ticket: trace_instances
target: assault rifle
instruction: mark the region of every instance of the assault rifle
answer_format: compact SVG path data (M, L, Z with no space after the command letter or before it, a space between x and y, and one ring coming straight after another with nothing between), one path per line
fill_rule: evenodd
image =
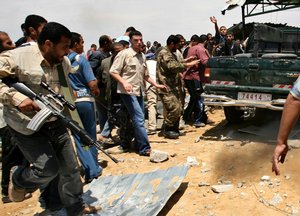
M69 118L62 114L63 109L65 104L70 110L75 110L76 106L68 102L62 95L58 94L52 89L50 87L46 82L42 82L40 86L49 91L52 94L45 95L41 94L37 94L24 84L19 82L11 83L10 82L9 86L14 88L21 93L27 96L36 102L41 109L32 119L28 124L27 128L37 132L47 120L51 118L55 117L63 121L67 128L68 128L75 133L79 135L81 139L90 145L94 145L97 149L101 151L112 160L116 163L120 162L104 150L103 149L100 142L93 140L85 130L79 126L77 122Z

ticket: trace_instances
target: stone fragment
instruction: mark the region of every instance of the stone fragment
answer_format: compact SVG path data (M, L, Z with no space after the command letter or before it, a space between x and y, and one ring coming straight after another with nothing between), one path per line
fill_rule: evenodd
M240 181L237 185L238 188L242 188L243 187L243 183L241 182Z
M169 154L166 152L155 150L153 150L150 155L150 161L156 163L160 163L168 160L169 158Z
M200 187L206 186L210 186L210 184L205 182L201 182L197 185Z
M233 186L232 184L226 184L224 185L212 185L211 188L215 193L222 193L230 190L234 187Z
M197 157L192 156L188 156L187 159L186 165L191 166L195 166L199 165L199 163L196 158Z
M262 176L261 179L261 181L270 181L270 176Z
M270 205L274 206L282 202L283 200L283 199L279 194L275 194L271 200L269 202Z

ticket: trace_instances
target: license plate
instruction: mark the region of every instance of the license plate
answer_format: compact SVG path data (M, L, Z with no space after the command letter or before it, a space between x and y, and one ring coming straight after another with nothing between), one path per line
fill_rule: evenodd
M264 101L271 101L272 97L272 95L270 94L256 93L242 92L238 92L238 100L247 100Z

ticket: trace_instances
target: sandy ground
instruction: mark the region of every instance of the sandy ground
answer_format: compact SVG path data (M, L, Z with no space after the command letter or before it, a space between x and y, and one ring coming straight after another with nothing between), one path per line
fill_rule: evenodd
M188 156L193 156L199 164L191 167L188 172L186 177L177 192L172 196L158 216L182 216L203 215L207 216L238 215L299 215L300 209L300 187L299 183L300 175L299 171L300 157L300 152L297 148L290 150L285 164L281 166L282 175L276 177L271 171L271 159L276 137L278 121L267 126L261 125L250 127L250 133L240 132L240 129L248 130L250 126L245 124L235 125L228 125L220 108L208 116L215 123L202 128L195 128L188 126L184 129L186 135L177 140L169 140L157 135L149 136L153 149L165 151L176 155L165 162L159 164L150 162L148 157L141 157L133 152L115 156L125 161L116 165L100 152L100 157L108 161L102 175L118 175L137 172L148 172L158 168L163 169L187 162ZM38 192L36 192L31 199L18 203L0 204L0 215L23 216L32 215L41 211L38 201ZM219 183L224 184L233 183L233 188L223 193L214 193L210 187ZM261 181L262 176L270 176L270 181ZM253 131L261 135L252 135ZM292 141L297 144L297 139ZM203 183L207 186L199 186Z

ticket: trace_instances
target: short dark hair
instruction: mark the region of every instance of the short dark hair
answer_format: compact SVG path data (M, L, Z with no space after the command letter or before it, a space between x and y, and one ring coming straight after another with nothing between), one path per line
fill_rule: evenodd
M127 28L126 31L127 32L137 31L136 30L133 26L131 26Z
M170 45L172 43L176 44L180 43L180 38L178 36L174 35L170 35L167 39L167 45Z
M27 35L30 35L29 28L31 27L35 29L36 31L40 25L44 23L47 23L47 20L44 18L38 15L31 14L33 15L28 15L25 20L24 27Z
M182 36L184 35L178 34L174 35L176 36L180 39L186 39Z
M134 30L136 31L131 31L129 35L130 40L133 36L142 36L142 33L140 31Z
M119 43L123 45L125 47L130 45L130 43L129 42L124 40L120 40Z
M125 45L120 42L115 42L113 43L112 44L112 48L114 48L118 46L123 46Z
M207 35L203 34L201 35L200 35L199 39L199 43L204 43L207 39L208 38Z
M71 42L69 48L73 48L75 44L75 43L79 43L82 37L81 35L75 32L71 32L72 36L71 38Z
M61 39L62 36L67 37L65 38L71 39L72 37L70 30L61 24L54 22L50 22L45 25L40 34L37 41L39 45L43 45L47 39L48 40L49 40L55 44L59 43Z
M194 36L193 34L190 40L192 41L199 42L199 38L200 39L198 35L194 34Z
M102 47L109 42L110 42L110 37L106 35L102 35L101 37L100 35L99 42L99 46Z

